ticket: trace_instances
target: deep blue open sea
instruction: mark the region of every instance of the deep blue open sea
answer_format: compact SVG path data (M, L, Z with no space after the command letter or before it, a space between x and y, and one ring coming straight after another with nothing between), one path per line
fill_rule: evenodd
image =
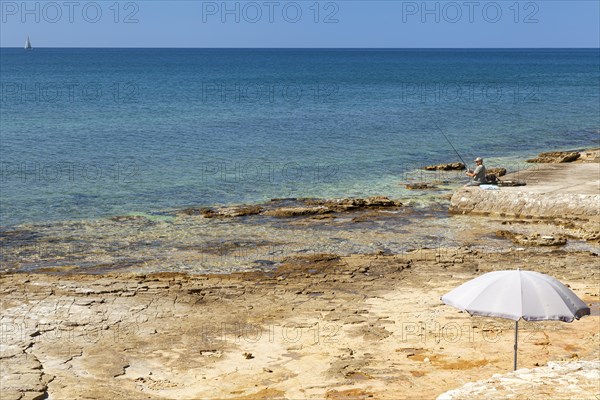
M459 160L436 126L440 126L467 162L480 155L489 164L507 164L544 150L598 146L600 123L600 50L480 50L140 49L1 49L0 158L2 167L0 225L99 217L131 213L150 213L181 206L261 202L276 197L340 197L378 195L401 197L409 195L400 183L421 165Z

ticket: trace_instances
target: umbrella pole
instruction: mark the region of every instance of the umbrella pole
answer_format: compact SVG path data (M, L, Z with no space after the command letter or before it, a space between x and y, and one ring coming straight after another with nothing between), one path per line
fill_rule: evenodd
M517 366L517 357L518 339L518 319L515 323L515 334L514 353L514 369L516 372Z

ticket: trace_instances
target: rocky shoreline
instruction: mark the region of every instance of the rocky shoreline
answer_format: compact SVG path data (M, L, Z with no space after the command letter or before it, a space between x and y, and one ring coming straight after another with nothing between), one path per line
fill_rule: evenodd
M494 216L510 220L545 221L568 231L570 236L598 243L600 238L600 150L578 152L562 152L542 153L538 158L528 161L543 164L531 169L507 175L505 179L527 182L526 186L512 187L503 187L499 190L484 190L466 187L454 192L449 209L450 213Z
M490 379L466 384L464 387L450 391L439 396L437 400L484 399L512 398L517 399L554 399L558 398L577 399L592 399L598 395L600 376L600 361L572 361L568 362L549 362L548 366L529 369L521 369L517 371L505 374L496 374Z
M523 323L519 359L521 368L537 368L556 361L583 363L593 375L600 359L598 241L591 236L596 211L586 206L553 211L549 215L518 212L513 217L468 198L479 205L449 214L445 203L420 210L393 199L379 197L364 199L279 199L264 205L183 209L155 220L146 216L125 216L94 222L68 222L46 226L23 226L2 233L4 274L0 274L1 337L0 346L1 399L117 399L401 399L434 398L465 384L511 371L513 323L500 319L471 317L439 302L440 296L462 283L487 271L517 267L548 273L571 287L592 308L592 315L574 323L549 322ZM471 385L481 393L501 385L528 399L539 386L511 386L514 378L498 379ZM545 175L538 169L525 188L535 193L535 178L542 182L558 182L555 168ZM459 189L452 199L453 208L465 196L479 196L480 189L472 194ZM582 196L561 185L555 195ZM552 398L569 398L573 392L553 390ZM567 378L562 372L558 378L549 377L548 384L555 385ZM533 370L537 383L546 379ZM566 167L591 164L579 161Z
M356 211L371 210L396 209L404 205L399 201L392 200L385 196L377 196L368 198L324 199L303 198L283 199L272 199L270 203L266 204L223 207L215 207L187 208L177 211L177 214L190 215L201 215L206 218L226 218L241 217L253 215L259 215L282 218L319 215L332 214Z
M275 271L216 275L169 274L77 275L6 274L1 276L3 340L1 350L3 399L63 398L276 399L434 398L446 390L512 368L512 323L488 318L472 318L440 303L439 296L465 280L507 264L544 271L564 281L593 308L596 315L571 324L556 322L524 323L520 360L522 368L557 360L595 360L599 358L597 254L564 252L534 253L524 251L490 254L458 249L419 250L406 255L373 255L342 257L331 253L290 259Z

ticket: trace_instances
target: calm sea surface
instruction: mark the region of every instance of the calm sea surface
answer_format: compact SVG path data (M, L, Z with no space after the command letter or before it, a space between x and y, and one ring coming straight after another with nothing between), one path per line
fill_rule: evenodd
M518 167L517 160L543 150L598 146L600 123L600 50L308 50L98 49L1 49L0 158L2 168L0 222L3 226L23 223L92 218L129 213L151 213L180 206L261 202L276 197L340 197L382 195L400 198L419 195L405 190L402 182L420 175L413 171L426 164L459 160L437 127L443 130L464 159L470 162L475 156L485 157L487 165Z

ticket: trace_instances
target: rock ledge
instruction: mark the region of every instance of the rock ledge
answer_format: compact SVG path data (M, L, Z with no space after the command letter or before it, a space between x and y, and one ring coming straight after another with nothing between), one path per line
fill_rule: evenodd
M506 374L495 374L490 379L467 383L463 387L446 392L439 396L436 400L487 399L589 399L597 398L600 379L600 361L575 361L571 362L550 362L544 367L529 369L522 369Z

